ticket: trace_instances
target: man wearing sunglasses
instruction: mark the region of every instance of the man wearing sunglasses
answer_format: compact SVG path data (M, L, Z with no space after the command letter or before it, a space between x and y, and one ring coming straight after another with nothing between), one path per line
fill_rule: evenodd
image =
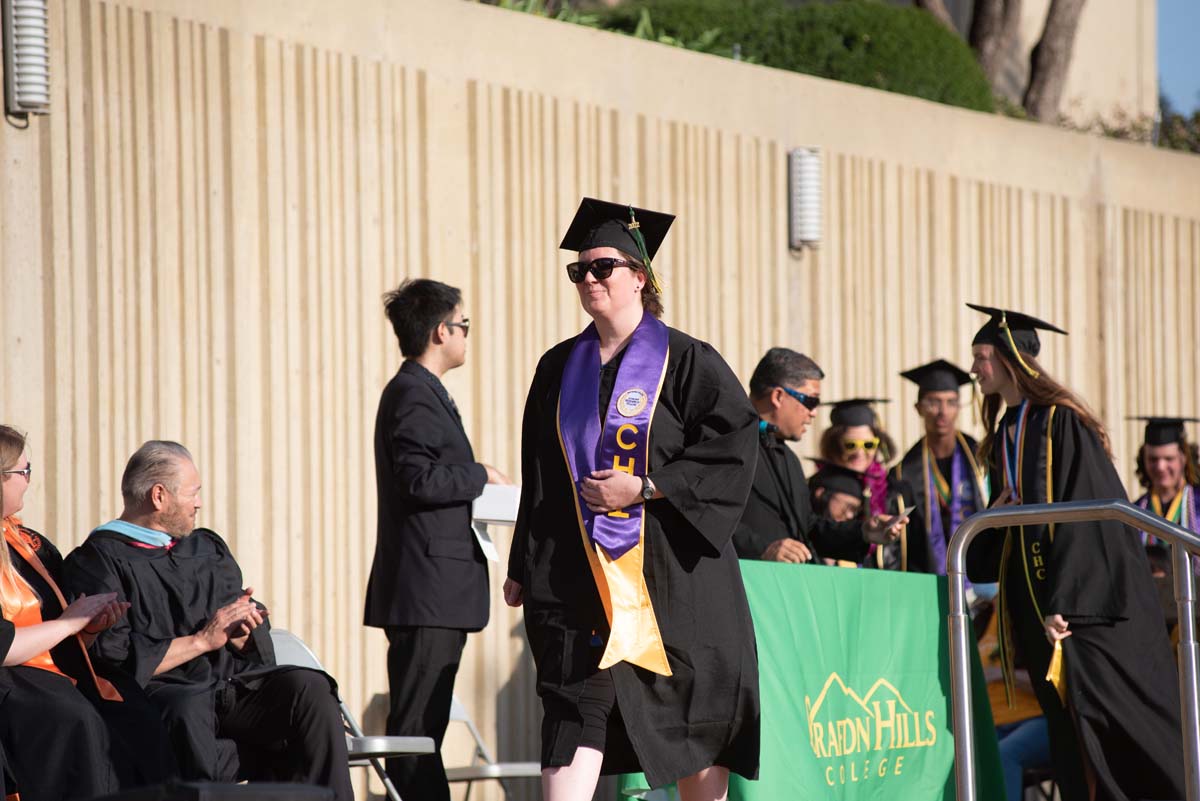
M866 556L869 544L893 542L906 519L895 520L883 515L840 523L815 515L801 462L786 443L800 440L815 417L815 411L820 402L820 383L825 374L811 358L787 348L771 348L758 363L750 381L750 399L760 417L759 451L753 486L733 541L740 558L803 564L825 558L858 562Z
M365 625L385 629L388 639L389 710L386 734L432 736L439 748L448 722L454 680L468 632L482 630L489 618L489 588L486 558L471 529L471 504L487 483L510 483L497 469L476 461L456 404L442 383L442 376L465 363L470 322L463 314L460 290L430 279L412 279L384 296L385 310L397 336L404 362L382 393L375 427L375 454L378 500L377 544L366 596ZM387 770L402 797L449 801L448 783L438 751L429 756L387 759Z

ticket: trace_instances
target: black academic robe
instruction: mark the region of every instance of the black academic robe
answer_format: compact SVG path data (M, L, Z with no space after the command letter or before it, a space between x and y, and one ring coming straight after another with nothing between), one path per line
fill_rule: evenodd
M1001 581L1000 609L1017 656L1026 667L1048 724L1056 779L1064 801L1088 799L1083 753L1095 774L1097 801L1184 798L1183 767L1177 673L1148 565L1136 531L1117 521L996 529L978 536L967 553L968 577L977 582ZM1021 502L1034 503L1126 498L1122 484L1095 434L1069 408L1031 407L1025 427L1022 472L1016 489ZM1067 694L1065 707L1046 675L1053 652L1043 629L1043 617L1059 613L1069 621L1071 636L1062 642ZM992 485L997 494L1006 484L997 458L992 464ZM1001 425L1001 435L1016 424L1016 410L1009 410Z
M609 728L603 772L643 771L652 785L662 786L717 763L751 779L757 776L759 751L759 703L757 658L753 627L732 540L753 476L758 419L734 375L713 347L671 328L667 370L651 425L649 477L665 497L648 502L645 511L645 579L673 675L666 678L621 661L610 669L624 729ZM556 409L563 369L574 340L564 341L545 354L538 365L525 408L522 442L522 497L507 574L523 586L525 625L537 671L537 690L543 702L542 762L546 767L570 764L582 732L578 701L586 679L596 673L608 624L583 546L573 499L574 491L557 435ZM602 370L600 408L607 408L615 378L614 360Z
M741 559L761 559L764 551L772 542L788 538L800 540L814 555L814 564L822 557L857 562L866 555L868 547L862 536L862 520L835 522L814 513L808 485L801 462L787 445L772 433L762 433L759 437L758 457L752 486L742 518L733 536L733 542L738 555Z
M942 531L934 531L934 518L930 504L939 502L937 494L931 499L928 492L929 478L925 472L924 449L925 438L921 438L906 454L902 460L893 467L891 475L896 479L906 481L911 491L912 499L921 515L928 538L940 536L947 546L954 532L950 529L950 511L944 506L941 511ZM963 434L968 452L964 454L964 485L954 489L962 495L964 504L964 519L984 507L985 489L982 478L973 468L979 444L972 438ZM909 568L921 572L946 574L946 564L934 565L934 555L931 547L926 550L926 563ZM947 473L944 477L950 482L951 476ZM962 443L955 446L961 450Z
M56 665L76 682L37 667L0 668L0 742L9 756L9 768L23 799L85 798L102 793L157 784L175 775L175 763L156 709L139 686L122 671L101 665L94 666L97 674L111 682L124 699L120 702L103 699L98 693L77 639L70 636L50 651ZM43 621L59 618L64 611L51 585L14 549L8 548L13 566L41 600ZM46 572L62 590L62 556L50 541L33 530L24 529Z
M174 639L199 632L218 609L236 600L243 591L242 571L221 536L202 527L175 542L172 548L140 548L115 531L95 531L65 559L65 585L73 593L113 592L132 605L123 619L97 637L92 647L93 659L117 666L134 677L158 706L172 711L170 734L184 778L204 778L224 781L271 776L272 754L239 747L233 740L216 736L222 712L262 686L270 675L297 668L276 666L268 621L254 630L242 651L230 645L192 659L159 675L153 675Z

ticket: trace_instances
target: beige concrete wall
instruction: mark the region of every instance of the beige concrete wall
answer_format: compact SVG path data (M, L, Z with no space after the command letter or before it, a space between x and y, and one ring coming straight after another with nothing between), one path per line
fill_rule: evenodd
M205 481L203 522L226 535L277 624L300 632L326 660L355 710L386 689L383 635L359 625L375 530L371 435L378 393L399 361L378 297L405 276L429 275L463 286L473 323L469 364L448 378L479 456L516 475L520 409L538 355L585 322L554 246L583 193L630 201L680 215L656 264L666 282L667 322L714 342L744 379L764 349L781 343L813 354L829 371L827 397L879 392L896 397L887 424L906 443L917 435L912 393L895 371L939 355L966 363L978 317L961 306L964 299L1016 306L1064 325L1073 336L1048 342L1044 363L1087 396L1112 426L1123 474L1130 475L1137 430L1120 418L1139 411L1196 412L1200 325L1200 160L714 58L455 0L329 2L210 0L52 0L54 112L22 129L0 126L0 417L31 431L36 477L24 517L67 548L119 510L118 477L126 456L145 438L176 437L194 449ZM519 616L501 605L499 569L493 573L493 624L468 643L458 693L505 758L534 758L539 718ZM798 144L823 148L827 223L822 248L794 259L786 249L785 152ZM447 750L465 756L458 737Z

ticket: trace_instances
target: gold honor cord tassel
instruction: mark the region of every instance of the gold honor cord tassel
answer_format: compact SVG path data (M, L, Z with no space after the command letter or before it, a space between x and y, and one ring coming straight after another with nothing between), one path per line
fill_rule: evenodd
M1012 352L1022 369L1031 377L1035 379L1040 378L1040 373L1032 368L1025 362L1017 348L1006 320L1006 314L1002 313L1000 323L1000 327L1004 334Z
M1064 655L1061 639L1054 643L1052 656L1044 679L1051 683L1054 687L1062 704L1066 706L1066 679L1064 665Z
M603 548L595 548L605 577L611 608L609 638L598 668L605 669L624 660L654 673L665 676L672 676L660 631L655 618L643 572L644 538L637 545L614 561Z

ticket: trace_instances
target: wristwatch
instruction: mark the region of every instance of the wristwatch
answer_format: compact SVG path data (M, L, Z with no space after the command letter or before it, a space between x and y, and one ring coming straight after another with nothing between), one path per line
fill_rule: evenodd
M644 502L652 499L655 493L655 489L648 476L642 476L642 485L641 496Z

